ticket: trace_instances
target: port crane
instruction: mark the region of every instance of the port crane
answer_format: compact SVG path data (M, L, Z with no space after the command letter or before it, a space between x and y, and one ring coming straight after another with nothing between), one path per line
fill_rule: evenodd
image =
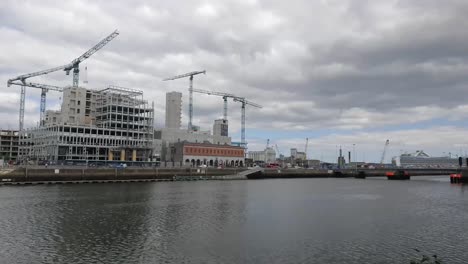
M281 158L281 155L278 147L276 143L275 145L275 148L279 158L280 156Z
M240 97L232 94L219 92L210 91L197 89L192 89L193 92L201 93L211 95L222 96L224 100L224 109L223 116L226 121L227 119L227 98L232 98L234 102L240 102L241 104L241 143L242 147L246 148L245 135L245 109L246 105L248 105L259 108L262 108L262 106L247 100L243 97Z
M189 83L189 117L188 130L190 131L194 130L192 129L193 125L192 123L193 115L193 78L195 75L202 74L206 74L206 70L202 70L204 71L195 71L180 75L175 76L168 78L163 79L163 81L166 81L179 79L187 77L189 77L190 82Z
M79 64L83 61L88 58L107 44L120 33L116 30L109 35L83 54L68 64L44 70L26 74L20 75L7 81L7 86L16 85L21 86L20 104L19 127L19 131L23 130L24 124L25 96L26 92L25 88L28 87L41 89L40 118L40 125L44 124L46 101L46 95L49 90L62 92L64 90L59 87L50 85L33 83L27 82L27 79L43 75L62 70L66 72L67 76L73 69L73 87L78 87L79 81Z
M380 164L383 164L385 158L386 152L387 149L389 144L389 140L387 139L385 143L384 148L380 162Z
M241 104L241 143L243 148L245 149L247 148L245 138L245 109L246 105L249 105L258 108L262 108L262 106L255 103L249 101L242 97L235 97L237 98L233 98L233 101L242 103Z
M227 120L227 112L228 106L227 99L229 98L233 98L238 97L232 94L219 92L213 91L204 90L200 89L192 89L193 92L205 94L210 95L220 96L223 98L224 102L223 115L223 119L226 120Z

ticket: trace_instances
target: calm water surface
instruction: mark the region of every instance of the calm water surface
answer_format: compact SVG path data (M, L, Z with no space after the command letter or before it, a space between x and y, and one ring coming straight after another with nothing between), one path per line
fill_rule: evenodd
M379 179L308 179L147 183L63 185L15 187L0 187L0 263L407 263L416 255L413 247L429 254L438 254L448 263L468 263L468 186L450 185L447 177L413 177L412 181L390 181Z

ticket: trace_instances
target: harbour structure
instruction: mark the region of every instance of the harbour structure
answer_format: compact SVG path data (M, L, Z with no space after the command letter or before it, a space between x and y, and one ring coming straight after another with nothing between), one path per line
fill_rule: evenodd
M243 167L245 162L244 158L245 156L244 149L243 147L233 146L226 144L214 144L206 142L204 143L192 143L185 141L180 142L171 143L169 147L168 160L172 162L181 164L184 166L200 166L205 165L211 167L216 167L220 166L229 167Z
M2 130L4 129L0 130L0 159L1 159L6 162L10 161L14 161L16 160L18 155L19 141L19 134L17 130Z
M154 103L150 105L143 97L143 92L138 90L114 86L110 86L101 90L92 90L80 87L68 87L63 89L63 99L60 111L48 111L44 122L37 127L22 130L19 134L19 155L22 162L37 161L43 160L51 163L115 161L147 162L152 160L153 156L154 118Z
M404 153L399 156L392 158L392 164L399 167L408 168L454 168L459 167L458 158L451 158L450 156L440 157L432 157L428 154L422 150L418 150L413 153Z

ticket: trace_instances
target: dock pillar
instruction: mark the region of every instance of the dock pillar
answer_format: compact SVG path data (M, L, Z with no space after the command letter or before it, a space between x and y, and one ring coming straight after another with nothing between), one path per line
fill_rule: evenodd
M120 161L125 161L125 150L123 150L125 149L121 150L120 159Z

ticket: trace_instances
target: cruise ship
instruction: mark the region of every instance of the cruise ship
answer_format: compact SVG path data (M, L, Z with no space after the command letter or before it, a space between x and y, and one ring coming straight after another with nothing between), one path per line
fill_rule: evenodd
M396 157L392 158L392 164L399 167L408 168L451 168L458 167L458 158L444 157L432 157L426 153L422 150L418 150L414 153L406 153Z

